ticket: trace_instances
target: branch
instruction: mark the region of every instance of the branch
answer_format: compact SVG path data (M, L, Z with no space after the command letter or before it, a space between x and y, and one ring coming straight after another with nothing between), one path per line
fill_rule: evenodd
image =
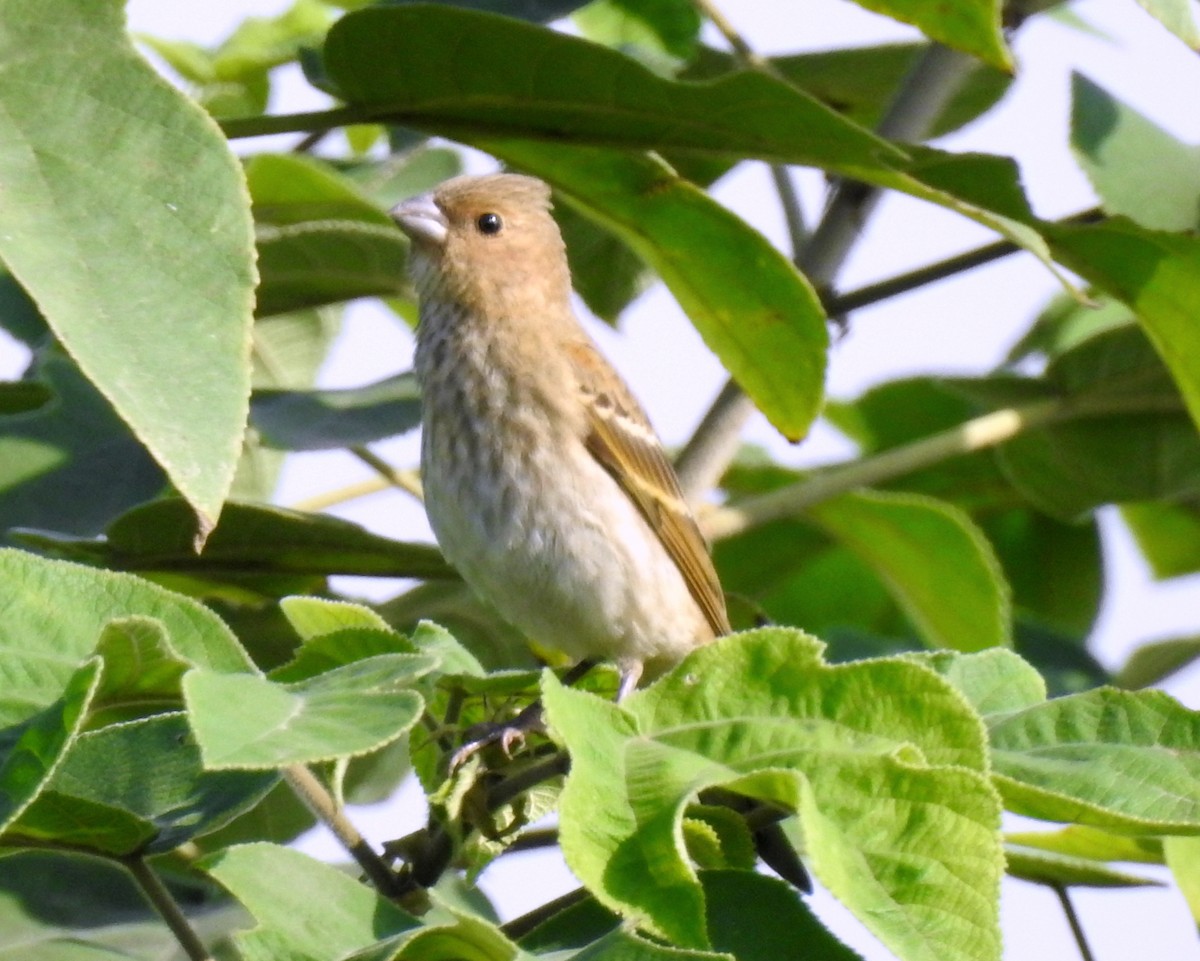
M212 957L187 919L181 908L166 886L142 856L132 856L119 861L129 871L140 890L166 924L191 961L213 961Z
M348 853L352 856L382 895L389 898L395 898L402 894L396 875L363 837L336 804L330 794L312 772L304 765L294 764L283 768L282 775L289 786L318 819L328 826Z
M995 411L941 432L867 458L829 468L794 484L747 499L729 507L716 508L699 518L706 536L714 540L731 537L757 526L802 512L807 507L846 492L884 482L959 455L995 447L1029 430L1071 419L1144 411L1178 410L1181 405L1178 396L1150 395L1139 397L1099 398L1055 398Z
M1094 956L1089 946L1080 922L1069 895L1068 890L1064 885L1050 885L1059 900L1081 955L1084 961L1094 961Z
M398 470L363 445L357 445L349 448L350 453L374 470L391 485L405 491L418 500L423 500L423 490L418 473L413 470Z

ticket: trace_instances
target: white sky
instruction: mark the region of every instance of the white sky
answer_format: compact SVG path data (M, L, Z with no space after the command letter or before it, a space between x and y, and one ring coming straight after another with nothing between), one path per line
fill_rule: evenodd
M977 150L1017 157L1035 210L1044 217L1060 216L1092 205L1095 199L1066 147L1070 71L1079 70L1189 143L1200 143L1200 60L1129 0L1086 0L1073 8L1105 37L1041 18L1017 34L1018 82L999 110L938 144L954 151ZM1020 256L855 314L851 331L833 350L829 378L830 395L847 398L878 382L914 373L981 373L994 365L1057 286L1045 269ZM596 337L642 398L668 444L682 443L723 380L721 370L660 284L628 312L619 334L595 324ZM1111 553L1110 587L1096 636L1096 653L1111 666L1145 640L1197 631L1198 576L1155 585L1120 524L1107 515L1103 532ZM1098 959L1196 957L1196 932L1181 898L1175 890L1140 892L1083 892L1074 898ZM974 224L904 196L887 198L841 277L846 290L994 239ZM723 4L726 13L761 53L789 52L906 39L913 32L840 0L811 0L795 6L770 0L743 0ZM355 306L321 379L326 386L366 383L409 365L410 337L379 311ZM132 30L205 43L221 38L244 15L273 15L287 5L279 0L129 0L128 13ZM1048 890L1006 881L1002 905L1007 959L1070 958L1078 956L1062 915ZM556 854L538 853L505 858L485 874L483 884L506 918L517 915L575 885ZM782 220L762 166L749 164L720 184L715 195L785 247ZM344 454L294 456L285 472L280 499L286 504L367 477L366 471ZM337 512L393 537L429 536L420 508L400 495L384 493L346 506ZM748 430L749 439L769 445L791 462L813 464L847 457L852 451L831 431L819 429L799 448L788 448L759 417ZM393 804L353 813L376 843L419 827L423 815L418 792L409 787ZM891 958L827 895L820 891L811 902L843 938L871 959ZM272 112L312 109L323 102L294 75L278 86ZM1193 667L1166 686L1185 703L1200 708L1200 669ZM380 454L405 467L417 460L414 438L377 445ZM821 176L805 171L799 181L809 217L821 207ZM337 856L331 841L316 833L303 846L323 856Z

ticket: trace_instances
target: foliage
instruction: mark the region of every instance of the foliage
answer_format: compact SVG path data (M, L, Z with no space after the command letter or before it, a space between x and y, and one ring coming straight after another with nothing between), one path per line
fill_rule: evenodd
M36 958L205 956L205 949L253 959L780 958L800 939L811 958L853 959L798 896L810 872L903 961L999 959L999 884L1003 873L1056 888L1149 884L1115 862L1167 865L1195 910L1200 879L1200 716L1151 686L1200 657L1194 636L1148 644L1110 677L1086 649L1105 590L1095 511L1115 503L1153 570L1163 579L1200 571L1200 253L1195 145L1183 145L1091 80L1075 79L1070 142L1103 207L1071 222L1038 220L1007 157L945 153L918 143L986 112L1003 93L1012 64L995 3L864 2L941 42L740 59L705 47L699 33L706 4L512 0L434 5L300 0L275 20L249 20L215 50L142 37L191 94L156 75L124 32L118 0L0 0L0 194L0 325L31 352L26 376L0 390L0 928ZM553 185L578 291L608 321L661 278L742 391L786 437L801 438L821 413L861 450L851 461L804 475L748 450L717 469L722 505L704 518L742 631L695 652L659 682L616 705L611 670L566 686L469 595L435 549L269 502L283 451L353 448L415 428L419 403L409 371L348 391L313 389L344 301L382 297L402 322L414 316L404 241L385 211L460 169L460 153L430 135L478 148ZM972 219L1088 284L1051 303L991 376L901 379L840 403L823 398L828 314L842 314L831 268L812 249L783 254L706 191L734 165L757 161L819 167L866 197L898 190ZM502 925L472 882L487 863L542 836L529 826L551 810L580 892ZM339 801L387 796L412 772L429 796L429 824L378 856L346 824ZM510 717L541 697L549 727L508 755L495 746L449 764L472 726ZM294 62L338 103L324 114L266 116L273 69ZM285 847L318 816L331 822L372 884ZM347 602L329 579L346 573L417 581L375 608ZM305 136L296 153L234 157L229 140L289 130ZM872 132L899 91L942 106L918 124L890 114L892 140ZM1003 808L1066 827L1003 837ZM923 89L922 63L950 56L954 90ZM1184 6L1146 4L1188 43L1197 40ZM572 35L544 24L575 13ZM69 905L46 895L67 876Z

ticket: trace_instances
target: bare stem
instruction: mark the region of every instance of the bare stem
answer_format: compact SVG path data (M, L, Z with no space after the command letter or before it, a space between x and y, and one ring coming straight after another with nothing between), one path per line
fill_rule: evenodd
M382 477L375 477L367 480L348 485L296 501L290 506L295 510L311 512L318 512L354 499L394 488L393 483Z
M1029 430L1068 420L1126 413L1174 411L1181 410L1179 396L1150 393L1143 396L1052 398L1022 406L994 411L949 429L866 458L828 468L794 484L740 502L732 506L713 509L699 518L706 536L714 540L732 537L748 529L803 512L805 508L843 493L887 481L956 456L995 447Z
M142 893L162 918L186 954L190 961L213 961L212 956L188 921L180 906L166 886L142 856L133 856L120 861L132 876Z
M1084 961L1094 961L1094 956L1090 948L1081 924L1069 895L1068 889L1062 885L1051 885L1052 888L1059 900L1081 955Z
M358 445L349 448L350 452L361 461L374 470L391 485L407 492L419 500L423 500L423 491L418 473L412 470L398 470L364 446Z
M363 837L338 806L324 786L305 765L296 764L285 767L282 772L284 779L300 799L334 834L345 849L359 865L380 893L386 897L393 898L401 894L397 877L380 856Z

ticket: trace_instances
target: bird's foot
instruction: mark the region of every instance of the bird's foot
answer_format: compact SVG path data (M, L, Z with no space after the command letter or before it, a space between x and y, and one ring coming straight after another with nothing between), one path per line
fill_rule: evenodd
M449 772L453 773L473 756L488 747L499 745L505 756L511 758L514 750L519 748L530 733L544 733L545 727L541 702L536 702L523 709L513 720L503 723L486 723L475 725L467 732L469 739L450 757Z

